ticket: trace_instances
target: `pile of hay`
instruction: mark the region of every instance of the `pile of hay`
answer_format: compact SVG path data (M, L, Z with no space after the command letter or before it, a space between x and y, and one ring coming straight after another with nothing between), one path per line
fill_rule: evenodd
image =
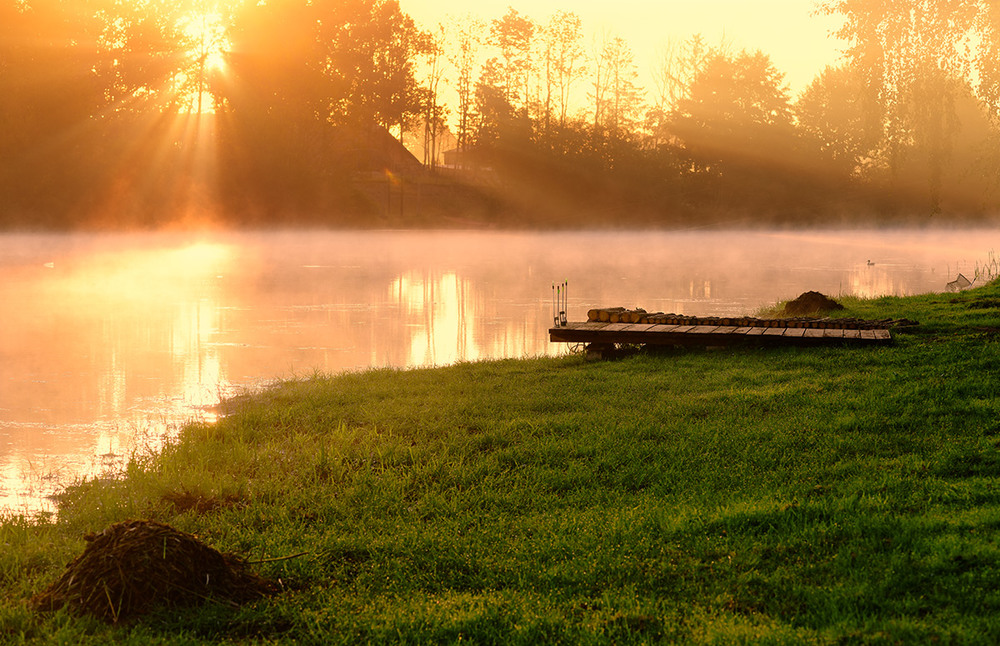
M115 524L99 533L86 536L88 543L83 553L70 563L61 578L31 600L37 610L53 610L66 606L76 612L90 614L110 622L119 622L148 612L157 607L190 606L208 599L237 605L278 591L275 583L248 572L245 561L230 555L225 555L202 543L193 536L154 521L135 520Z
M802 294L797 298L787 303L784 308L783 315L788 316L802 316L810 314L821 313L844 309L843 305L839 304L834 300L816 291L809 291Z

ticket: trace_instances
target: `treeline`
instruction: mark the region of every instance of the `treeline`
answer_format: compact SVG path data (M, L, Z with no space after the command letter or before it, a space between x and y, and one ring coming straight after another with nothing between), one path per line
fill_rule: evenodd
M271 0L215 5L202 0L0 0L0 227L161 227L203 223L263 226L297 223L362 226L434 225L449 222L519 226L750 224L962 219L990 216L1000 207L997 116L1000 105L1000 9L985 0L920 0L909 4L828 0L820 10L845 16L841 37L849 44L841 65L825 69L795 98L766 54L707 44L697 36L667 48L648 89L640 86L638 66L627 42L614 35L589 43L579 17L563 11L540 23L513 10L488 22L462 17L429 29L416 25L393 0ZM393 137L417 143L419 162L408 155Z

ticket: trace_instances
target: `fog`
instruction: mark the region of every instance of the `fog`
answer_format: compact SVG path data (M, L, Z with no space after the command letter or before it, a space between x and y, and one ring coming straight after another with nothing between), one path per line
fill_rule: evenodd
M972 279L1000 245L996 231L901 230L873 232L577 232L573 233L473 232L322 232L182 234L0 235L0 299L4 304L0 358L0 506L34 510L52 508L45 496L76 477L93 476L122 463L133 451L155 450L162 438L187 420L214 421L213 405L222 397L281 378L381 367L411 368L472 360L564 354L566 346L548 343L553 282L569 281L569 320L584 320L590 307L624 306L695 315L745 314L808 290L864 296L940 291L960 272Z

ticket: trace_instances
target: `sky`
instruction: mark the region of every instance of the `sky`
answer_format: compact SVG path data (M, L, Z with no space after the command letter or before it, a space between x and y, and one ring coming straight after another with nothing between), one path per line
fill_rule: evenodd
M612 36L619 35L629 43L635 55L642 83L648 90L653 88L651 70L669 42L679 43L700 32L710 46L726 41L733 51L758 49L769 55L777 68L784 73L793 98L806 87L825 66L837 63L843 44L829 34L843 22L836 17L813 15L816 3L812 0L472 0L399 0L401 8L423 28L430 28L448 16L462 16L470 13L488 21L503 16L510 7L538 22L544 22L559 9L576 13L581 19L587 34L599 34L604 29Z

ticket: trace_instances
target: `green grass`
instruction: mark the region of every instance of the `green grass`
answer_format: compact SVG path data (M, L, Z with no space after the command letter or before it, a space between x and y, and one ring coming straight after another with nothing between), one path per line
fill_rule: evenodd
M998 643L1000 637L1000 401L996 396L1000 358L1000 282L967 293L845 301L844 316L918 319L891 347L680 351L595 362L578 357L472 363L431 370L385 370L296 380L228 403L228 416L213 426L194 426L152 459L135 460L119 480L84 483L66 492L58 520L33 525L13 518L0 525L0 642L19 643L578 643L752 643L791 644ZM153 518L194 533L212 546L255 560L309 552L297 558L260 563L258 572L284 582L287 592L241 609L213 605L151 616L116 628L65 613L34 614L25 600L51 582L83 547L82 535L128 518Z

